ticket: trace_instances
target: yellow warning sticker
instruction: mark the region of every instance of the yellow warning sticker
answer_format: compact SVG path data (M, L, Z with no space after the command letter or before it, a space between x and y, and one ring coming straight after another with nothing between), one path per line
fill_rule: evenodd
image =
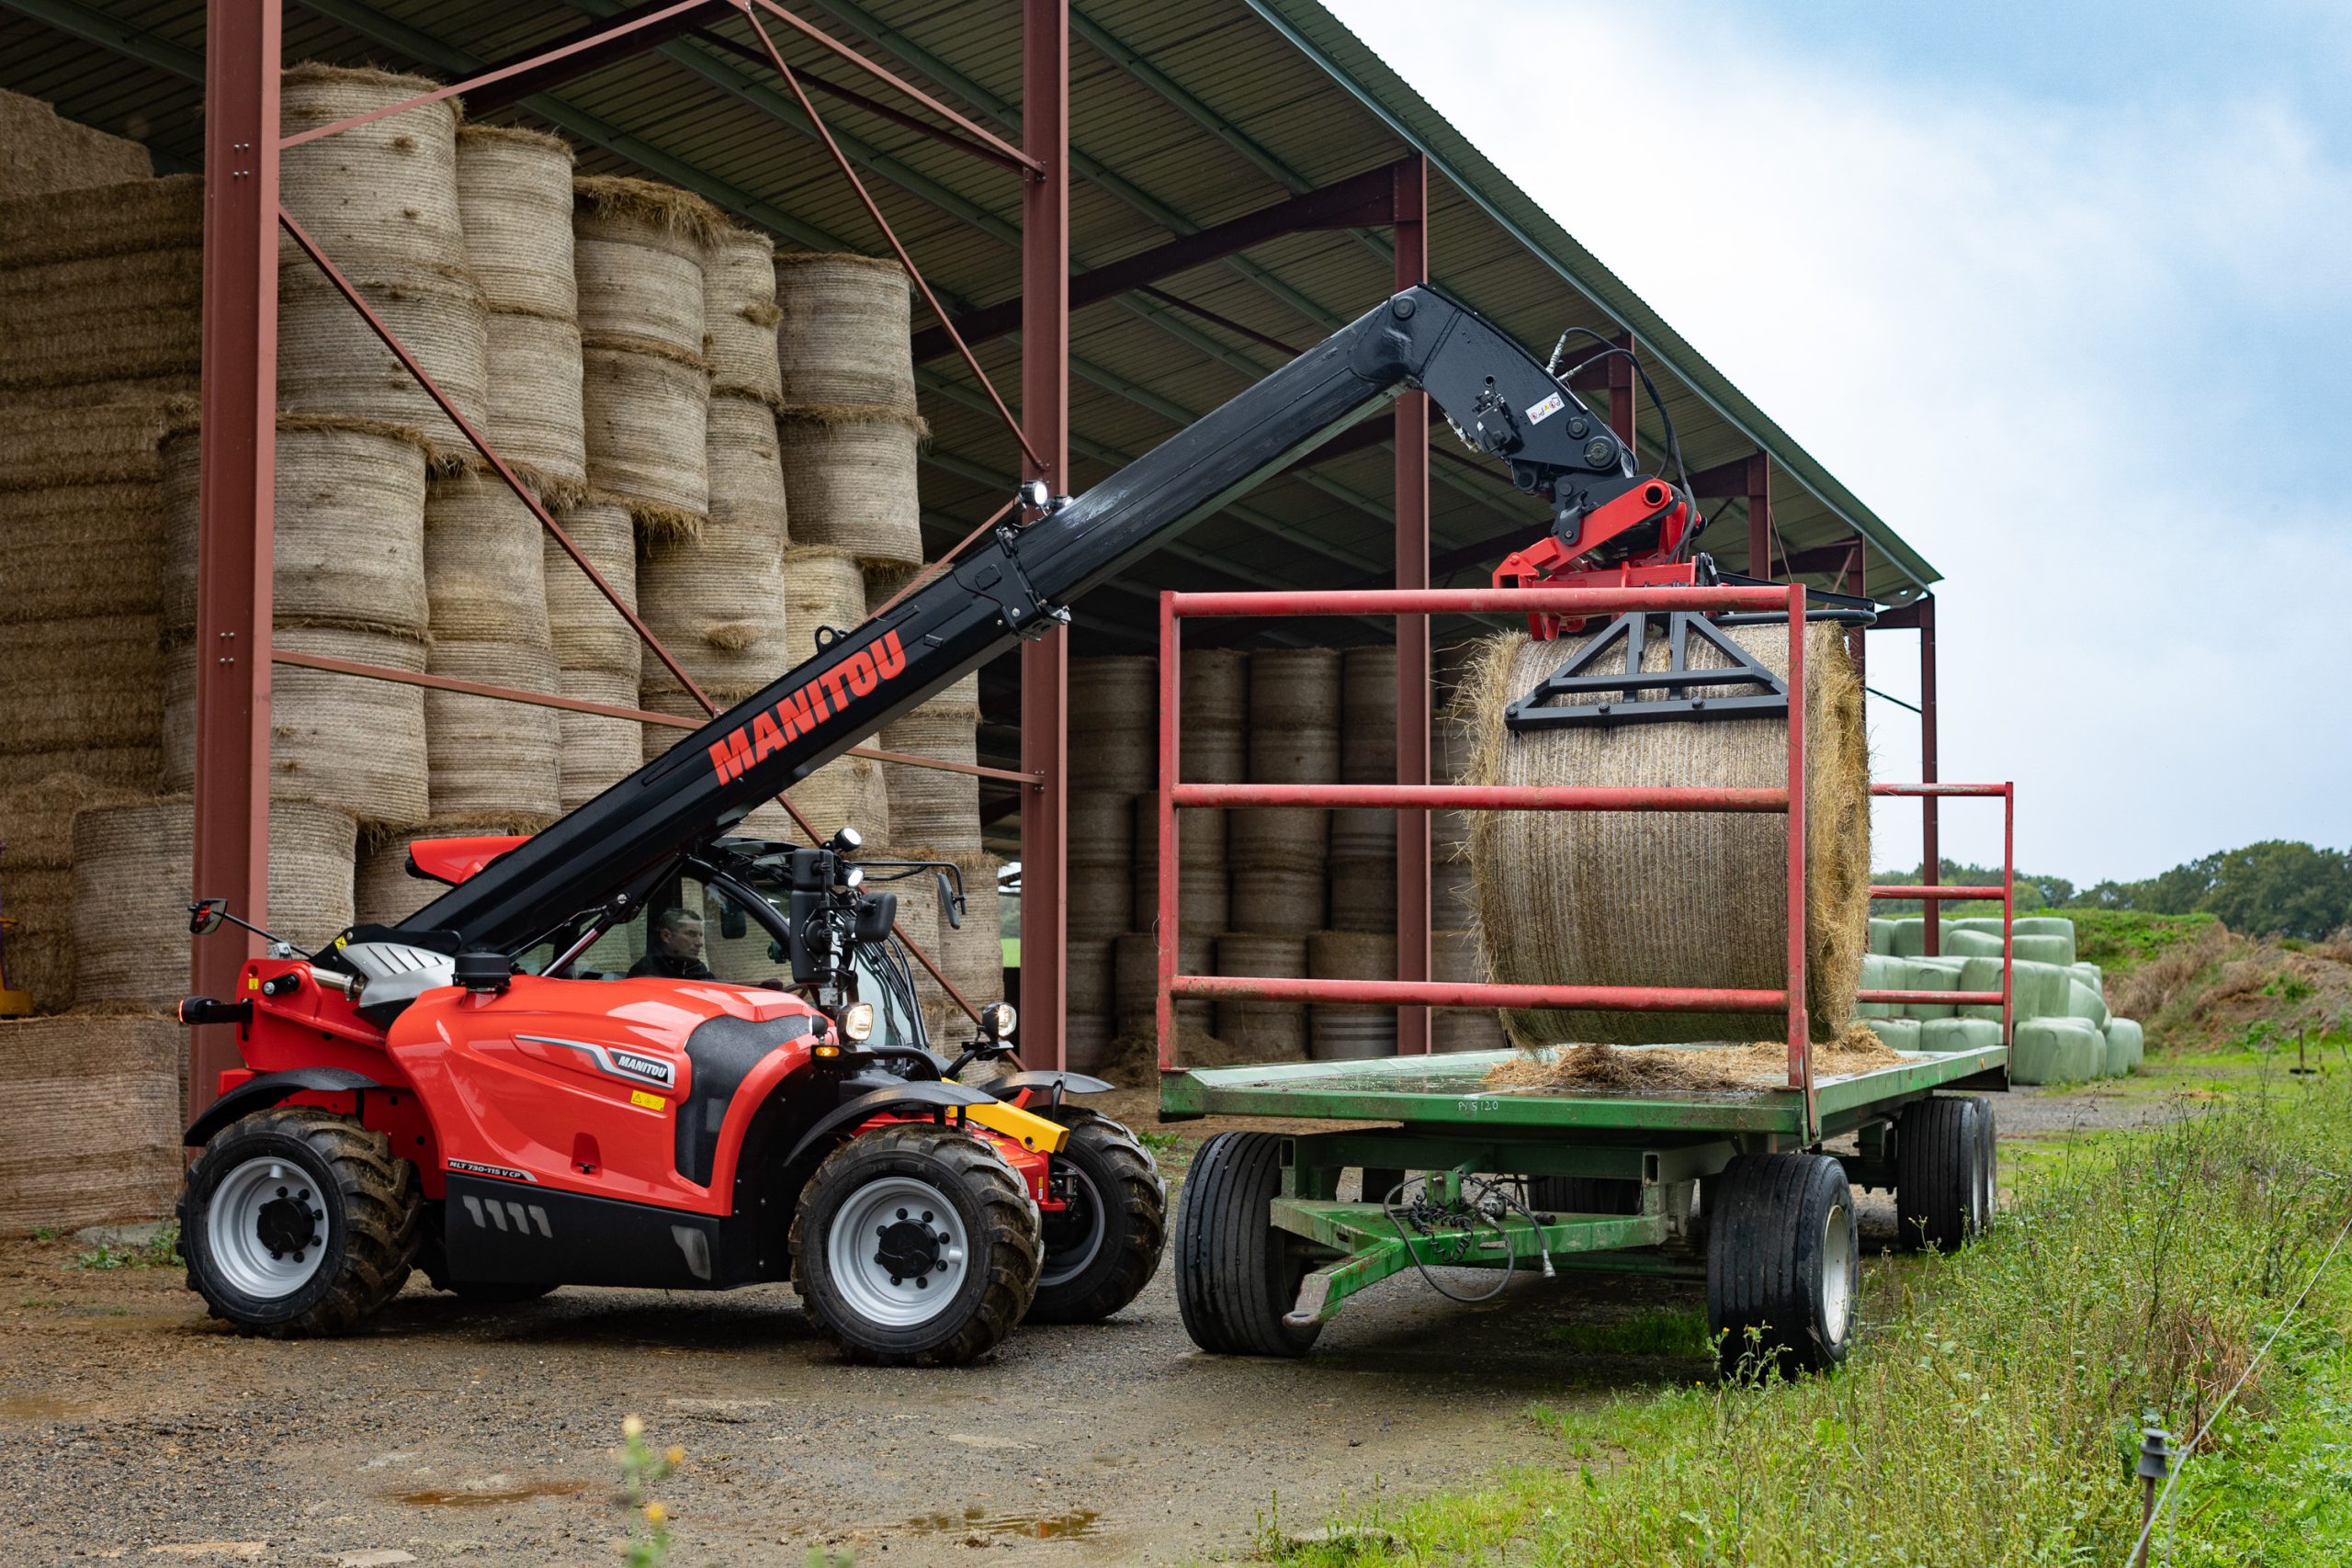
M256 976L248 976L246 983L248 989L258 990L260 987L260 979Z
M633 1104L651 1111L661 1111L666 1108L666 1100L662 1096L641 1090L634 1090L630 1097Z

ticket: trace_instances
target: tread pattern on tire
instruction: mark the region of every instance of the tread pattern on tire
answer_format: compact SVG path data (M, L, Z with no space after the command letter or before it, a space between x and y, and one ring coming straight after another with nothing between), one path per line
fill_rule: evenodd
M1110 1267L1099 1262L1095 1269L1057 1287L1039 1286L1029 1308L1026 1321L1047 1324L1072 1324L1102 1321L1132 1303L1157 1272L1166 1243L1166 1187L1151 1156L1127 1126L1086 1107L1064 1106L1048 1117L1069 1129L1073 1146L1083 1141L1094 1160L1107 1171L1112 1190L1100 1195L1129 1218L1129 1223L1104 1236L1105 1247L1116 1247Z
M282 1322L253 1324L230 1315L204 1290L190 1237L205 1217L195 1210L190 1190L185 1188L178 1207L184 1253L189 1253L187 1287L206 1295L212 1315L230 1321L241 1334L282 1338L328 1337L347 1333L399 1293L409 1277L421 1246L423 1203L415 1166L391 1153L389 1136L368 1129L353 1119L309 1105L278 1105L241 1119L213 1135L199 1161L227 1166L240 1159L239 1146L272 1135L303 1144L332 1172L343 1210L344 1245L330 1288L307 1308Z
M1710 1332L1718 1337L1720 1365L1727 1377L1772 1366L1783 1371L1821 1370L1843 1359L1846 1344L1827 1344L1815 1320L1818 1303L1804 1277L1807 1246L1819 1247L1807 1210L1809 1199L1827 1215L1815 1184L1846 1186L1842 1168L1826 1156L1791 1153L1736 1156L1711 1186L1707 1288ZM1850 1190L1845 1197L1851 1218Z
M1041 1261L1041 1247L1027 1193L1006 1163L983 1142L960 1129L930 1123L907 1123L850 1137L825 1157L802 1190L791 1224L792 1282L810 1323L849 1359L880 1365L952 1365L967 1363L989 1353L1012 1334L1032 1304ZM986 1248L988 1274L979 1302L950 1338L922 1348L900 1350L857 1343L810 1305L808 1216L813 1200L829 1182L843 1180L858 1165L906 1156L940 1162L973 1194L982 1213L984 1235L972 1238Z
M1304 1356L1320 1335L1320 1324L1298 1329L1283 1322L1306 1269L1291 1261L1286 1237L1271 1225L1269 1205L1281 1189L1281 1138L1270 1134L1227 1132L1204 1142L1188 1169L1180 1203L1176 1234L1177 1292L1182 1324L1196 1345L1213 1353L1283 1357Z
M1973 1237L1970 1213L1985 1156L1984 1128L1990 1110L1976 1097L1929 1097L1904 1108L1897 1122L1895 1156L1897 1208L1904 1247L1951 1252Z

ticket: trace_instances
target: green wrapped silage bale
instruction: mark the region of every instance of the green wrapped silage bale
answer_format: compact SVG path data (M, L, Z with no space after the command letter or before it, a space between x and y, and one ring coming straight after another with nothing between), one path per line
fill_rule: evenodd
M1863 954L1860 988L1866 991L1902 988L1905 961L1877 953ZM1890 1016L1894 1010L1889 1003L1862 1002L1856 1005L1856 1016L1865 1019L1877 1019Z
M1869 953L1883 955L1893 955L1896 921L1889 919L1872 918L1869 923Z
M1871 1020L1869 1026L1887 1047L1901 1052L1918 1051L1921 1025L1917 1020L1903 1017L1883 1017Z
M2106 1037L2086 1020L2062 1017L2042 1017L2018 1022L2011 1054L2010 1075L2013 1083L2051 1084L2085 1081L2103 1075L2106 1062Z
M1903 917L1891 921L1894 928L1891 952L1895 956L1908 958L1920 956L1924 952L1925 920L1920 917Z
M1945 921L1946 933L1961 931L1967 931L1999 937L2003 929L2003 918L1996 915L1951 918Z
M2084 983L2080 978L2074 976L2071 967L2069 971L2070 1015L2086 1020L2101 1029L2109 1021L2109 1011L2099 990Z
M1927 991L1955 991L1961 988L1961 979L1965 960L1955 957L1921 957L1902 961L1906 974L1900 988ZM1918 1021L1954 1017L1957 1010L1950 1004L1909 1003L1902 1007L1903 1015Z
M1920 1029L1919 1050L1932 1053L1950 1053L1980 1049L1998 1045L2001 1029L1996 1021L1975 1018L1951 1017L1924 1021Z
M2012 951L2018 959L2041 963L2069 969L2075 961L2075 949L2072 937L2020 931L2013 932Z
M1988 932L1960 929L1948 929L1943 935L1943 954L1951 957L1966 957L1982 956L1998 958L2003 951L2002 940L1997 930Z
M2104 1069L2108 1076L2124 1076L2137 1069L2145 1057L2143 1026L2136 1021L2118 1016L2109 1019L2103 1032L2105 1045Z
M2022 960L2013 964L2013 1016L2018 1020L2068 1016L2073 981L2072 971L2053 964ZM1992 957L1964 958L1960 989L1966 991L1996 992L2001 988L2002 961ZM1961 1007L1960 1016L1999 1019L2000 1010L1996 1004L1973 1004Z
M2079 961L2068 966L2075 978L2095 991L2104 995L2104 981L2103 971L2098 964L2084 961Z

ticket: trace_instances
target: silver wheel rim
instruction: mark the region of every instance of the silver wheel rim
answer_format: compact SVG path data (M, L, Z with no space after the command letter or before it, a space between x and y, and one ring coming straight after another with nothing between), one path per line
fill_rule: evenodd
M316 1179L294 1161L272 1156L253 1157L232 1169L216 1187L207 1217L207 1244L217 1273L236 1292L254 1300L279 1300L300 1292L322 1268L329 1235L326 1203Z
M827 1240L827 1262L835 1284L848 1306L863 1318L885 1327L902 1328L923 1325L948 1310L969 1268L969 1241L962 1218L938 1188L912 1177L890 1176L869 1182L852 1194L838 1212Z
M1847 1204L1839 1201L1831 1208L1825 1225L1820 1296L1822 1325L1830 1343L1838 1344L1846 1339L1852 1307L1855 1242L1850 1212Z
M1093 1261L1102 1245L1106 1227L1106 1217L1099 1191L1085 1173L1073 1163L1069 1168L1076 1179L1074 1195L1082 1199L1087 1223L1085 1231L1072 1246L1058 1251L1049 1251L1040 1273L1039 1289L1058 1286L1078 1276Z

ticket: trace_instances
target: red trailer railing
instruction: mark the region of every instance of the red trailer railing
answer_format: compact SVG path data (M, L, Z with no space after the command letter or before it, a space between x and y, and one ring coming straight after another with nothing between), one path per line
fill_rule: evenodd
M1803 1092L1808 1128L1817 1124L1805 990L1804 589L1801 586L1623 589L1558 588L1162 593L1160 615L1158 970L1156 1021L1160 1071L1179 1071L1173 1007L1176 997L1458 1008L1569 1008L1652 1011L1785 1012L1789 1087ZM1790 914L1784 989L1761 989L1266 978L1179 974L1178 807L1186 806L1429 808L1778 813L1788 818L1787 905ZM1544 613L1579 617L1674 611L1782 611L1790 619L1787 783L1783 788L1528 786L1510 788L1444 784L1188 784L1180 783L1181 623L1186 618L1397 615L1455 613Z
M2014 782L1999 784L1873 784L1871 794L1879 796L1959 798L2001 798L2004 808L2003 882L1997 886L1925 884L1916 886L1873 885L1869 891L1871 900L1921 900L1926 906L1927 953L1932 956L1939 952L1940 903L1999 898L2003 907L2002 985L1998 992L1941 992L1866 988L1858 993L1859 1001L1910 1005L2000 1006L2001 1043L2005 1048L2013 1044L2014 804ZM1940 866L1923 868L1927 874L1940 875Z

